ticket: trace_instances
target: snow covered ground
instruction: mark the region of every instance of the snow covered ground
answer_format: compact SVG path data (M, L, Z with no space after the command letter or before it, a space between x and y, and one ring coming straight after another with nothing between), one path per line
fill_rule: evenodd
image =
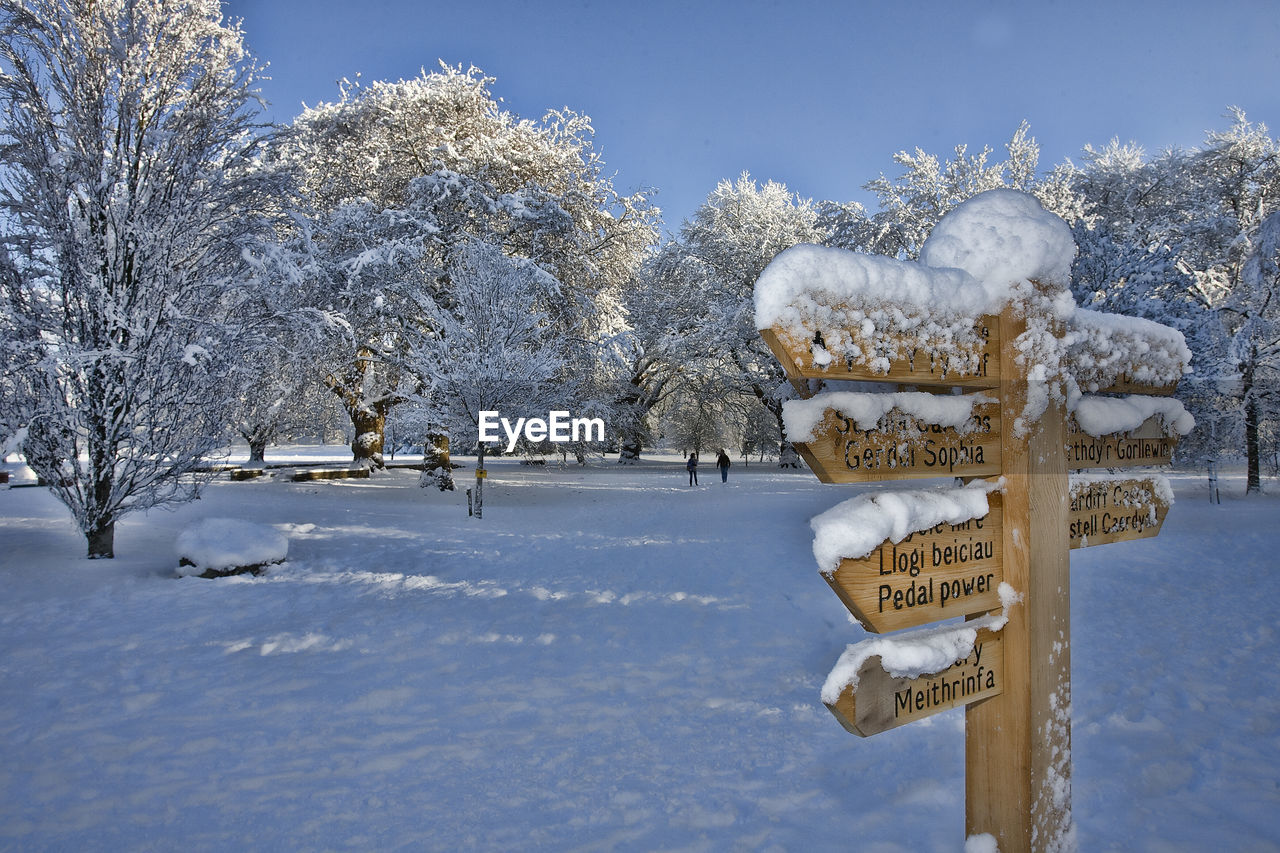
M465 850L762 850L957 851L963 848L963 716L957 710L862 741L844 732L818 700L819 688L845 645L864 637L816 571L808 520L859 490L819 484L813 474L734 464L727 487L707 469L700 488L686 488L683 468L673 456L634 467L523 467L505 459L491 463L483 522L467 518L464 495L420 490L413 471L393 471L368 480L215 482L198 503L127 518L116 534L116 561L90 563L65 511L41 488L0 489L0 850ZM1203 476L1173 475L1177 500L1158 538L1086 549L1072 553L1075 812L1082 851L1280 851L1280 498L1242 499L1243 482L1224 476L1222 505L1208 504ZM259 578L175 579L174 543L182 530L209 516L268 524L289 536L288 561Z

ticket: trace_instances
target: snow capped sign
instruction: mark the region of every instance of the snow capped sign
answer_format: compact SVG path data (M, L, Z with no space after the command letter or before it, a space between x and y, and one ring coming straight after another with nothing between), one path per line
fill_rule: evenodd
M815 555L820 551L819 540L835 540L833 550L851 552L840 556L834 568L823 567L823 576L861 625L875 634L919 626L947 618L991 611L1001 606L997 588L1003 580L1002 555L1002 507L999 493L985 494L985 489L964 488L927 492L892 492L856 498L828 511L810 522L815 532ZM916 502L955 504L956 510L941 516L917 511L913 531L904 536L887 537L868 554L855 553L861 549L852 543L868 525L866 510L911 513ZM979 513L965 512L963 506L977 502L984 508ZM840 540L850 544L841 549Z
M1120 397L1085 396L1078 401L1069 420L1066 450L1068 467L1073 470L1170 464L1177 440L1194 428L1194 420L1177 399L1132 395Z
M1070 483L1070 523L1068 537L1072 549L1152 537L1156 536L1173 501L1173 492L1166 478L1158 475L1144 478L1074 475Z
M797 450L823 483L852 483L915 478L988 476L1000 474L1000 410L998 399L982 393L940 396L919 392L880 394L837 392L784 403L783 420Z
M1181 376L1190 369L1191 354L1182 333L1175 329L1144 319L1076 308L1066 325L1066 356L1068 371L1083 393L1103 392L1168 396L1173 393Z
M755 287L756 324L764 340L791 379L832 379L901 382L926 385L962 385L968 387L996 387L999 342L993 318L985 306L999 307L973 278L958 269L934 269L920 264L811 245L799 245L781 252L762 273Z
M823 701L845 729L864 738L958 707L997 695L1003 690L1004 650L1001 634L988 630L977 631L962 655L942 669L931 663L921 675L902 674L912 668L913 653L925 659L937 656L941 649L926 642L933 637L926 634L918 642L918 648L884 647L881 653L867 656L855 670L857 676L851 680L837 669L824 687Z
M961 336L966 342L963 347L935 345L929 338L900 334L884 335L878 340L870 323L865 327L872 332L864 335L862 325L841 336L831 331L816 330L808 337L797 337L795 329L780 327L762 330L760 334L791 380L816 379L882 381L933 386L954 385L966 387L991 388L999 384L996 327L992 317L982 316L960 336L948 335L948 341Z

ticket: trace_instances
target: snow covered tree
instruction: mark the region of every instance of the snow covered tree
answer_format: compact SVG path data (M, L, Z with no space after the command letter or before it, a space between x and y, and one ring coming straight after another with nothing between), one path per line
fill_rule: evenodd
M1178 217L1170 217L1169 230L1175 235L1182 268L1196 279L1193 292L1217 319L1227 344L1216 349L1217 358L1202 365L1221 382L1234 378L1231 388L1236 410L1242 416L1247 472L1247 493L1260 492L1260 433L1266 401L1275 389L1275 276L1269 273L1276 237L1268 220L1280 206L1280 143L1271 137L1265 125L1250 123L1242 110L1230 110L1231 125L1224 131L1209 132L1203 147L1177 162L1187 197Z
M529 259L565 283L557 305L547 306L585 376L598 370L600 342L622 329L619 294L653 239L657 213L644 194L622 195L615 190L592 143L593 131L587 118L567 110L552 111L539 122L521 120L501 108L488 89L493 80L478 71L446 67L407 81L343 86L340 101L307 109L296 121L282 156L304 172L306 195L317 215L306 244L315 256L313 305L332 305L344 314L354 334L354 350L330 367L330 387L346 404L364 444L355 448L357 459L372 459L388 409L421 393L411 382L404 361L421 306L450 304L452 284L448 272L456 254L473 239L499 246L510 256Z
M422 306L431 320L412 341L411 360L435 399L443 403L457 426L473 436L479 436L482 412L494 412L514 423L517 418L544 415L551 410L571 409L576 395L575 381L568 373L570 362L567 343L552 322L554 307L562 296L560 282L527 259L505 257L500 247L474 240L462 247L448 268L453 287L451 307ZM478 480L474 515L481 518L483 506L483 480ZM477 466L483 468L487 444L479 441Z
M1257 493L1261 488L1260 472L1262 453L1262 437L1268 428L1274 433L1280 413L1280 209L1269 214L1259 227L1241 270L1239 284L1219 308L1230 333L1230 352L1240 372L1240 398L1243 405L1247 468L1247 491Z
M86 536L90 558L113 557L115 522L127 512L190 497L198 484L191 471L201 459L223 441L228 405L225 375L236 357L235 327L222 321L234 311L244 249L272 233L269 213L288 192L280 174L260 163L261 139L252 88L256 73L237 26L223 24L218 0L2 0L0 9L0 229L5 254L0 313L6 317L3 371L19 378L4 405L21 410L26 460L70 511Z
M793 392L782 370L755 328L753 295L756 278L780 251L800 243L821 242L824 235L816 225L817 216L811 202L792 195L783 184L770 181L760 187L745 173L735 182L721 181L681 230L676 251L683 255L676 266L695 290L697 305L691 305L684 345L690 356L715 365L718 380L727 388L750 394L774 414L782 447L780 465L798 467L798 456L786 440L781 417L782 404Z
M320 313L293 312L287 323L277 314L265 314L263 319L250 323L239 341L240 357L228 379L240 391L231 408L231 427L248 444L250 465L264 462L266 449L286 437L313 431L324 418L323 410L331 404L318 390L323 379L316 370L316 355L333 339L342 337L342 328Z
M610 420L621 437L619 463L633 463L639 460L644 445L650 438L650 413L667 408L670 397L680 393L683 378L690 366L696 366L707 354L696 346L701 318L706 308L700 287L704 270L679 241L671 241L648 255L622 298L627 317L627 329L613 339L607 353L612 356L614 391L613 413Z
M922 244L938 221L956 205L986 190L1007 187L1035 193L1040 146L1029 135L1029 125L1023 121L1005 146L1009 157L1002 163L989 163L992 149L985 147L976 155L969 155L967 145L956 145L953 158L944 162L918 148L913 152L900 151L892 158L904 171L894 180L882 174L863 186L877 196L879 210L868 218L861 205L824 202L820 205L820 227L829 235L827 244L854 250L908 259L916 258Z

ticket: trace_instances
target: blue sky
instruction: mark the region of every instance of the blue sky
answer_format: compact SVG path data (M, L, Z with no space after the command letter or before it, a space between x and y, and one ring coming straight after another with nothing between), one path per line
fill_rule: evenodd
M669 229L677 229L719 180L748 172L758 180L777 179L806 198L871 201L861 186L880 173L895 174L892 153L917 147L943 157L959 143L998 151L1024 118L1042 147L1042 169L1116 137L1154 151L1171 146L1196 147L1207 130L1226 127L1225 108L1235 104L1276 133L1280 127L1280 11L1273 0L1110 2L811 2L800 0L633 2L491 0L484 3L399 0L229 0L223 12L243 19L250 49L271 67L262 88L276 121L288 121L306 104L337 98L336 80L361 74L363 80L407 78L445 63L477 66L497 79L492 92L520 117L540 118L547 109L566 106L592 116L598 146L620 190L654 186Z

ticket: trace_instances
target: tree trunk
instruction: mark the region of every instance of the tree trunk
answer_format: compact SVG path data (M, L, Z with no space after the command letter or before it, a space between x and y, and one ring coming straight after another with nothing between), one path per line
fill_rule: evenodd
M451 472L450 448L448 435L437 433L428 435L424 444L423 485L430 483L436 486L440 491L453 491L455 487Z
M114 559L114 537L115 511L111 508L114 489L117 457L116 445L111 441L105 424L109 422L108 416L100 412L96 422L91 426L88 438L88 456L89 460L86 502L82 521L87 541L87 555L89 559ZM96 402L100 401L106 406L105 382L92 387ZM102 375L95 371L95 377ZM118 408L113 414L119 414Z
M347 409L355 431L355 436L351 444L354 466L366 468L384 468L383 451L386 414L382 407L355 406Z
M368 381L367 373L374 361L374 357L370 351L361 348L352 370L342 375L330 375L324 384L339 398L354 428L354 436L351 446L353 453L353 466L378 469L384 467L383 452L385 440L385 428L387 415L392 406L404 400L392 396L370 397L366 392Z
M1255 365L1251 362L1243 370L1243 382L1245 433L1247 461L1247 479L1246 494L1260 494L1260 467L1259 410L1256 396L1253 391Z
M785 425L782 416L782 406L780 401L767 406L776 418L779 438L779 468L802 468L802 463L800 457L786 435Z
M256 437L248 439L249 454L249 463L261 463L265 461L265 451L269 441L263 437Z
M88 548L87 555L88 559L114 559L114 519L104 519L93 525L86 533Z
M779 463L779 468L793 468L797 469L802 467L802 460L792 444L784 440L780 448Z

